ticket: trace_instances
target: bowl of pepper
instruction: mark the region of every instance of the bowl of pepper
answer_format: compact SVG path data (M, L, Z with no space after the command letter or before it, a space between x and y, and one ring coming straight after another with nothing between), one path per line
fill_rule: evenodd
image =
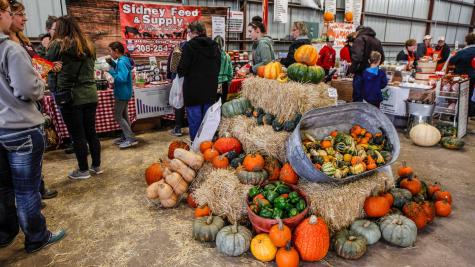
M292 229L296 227L306 216L308 212L309 200L306 194L294 185L283 183L278 181L252 187L248 192L247 201L247 210L249 219L254 228L257 233L268 233L273 225L278 224L277 218L282 219L283 223Z

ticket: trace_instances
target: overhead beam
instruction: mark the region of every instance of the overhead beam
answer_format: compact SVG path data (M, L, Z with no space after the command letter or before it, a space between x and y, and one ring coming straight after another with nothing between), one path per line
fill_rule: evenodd
M435 0L430 0L429 6L428 15L427 19L430 21L432 20L434 7ZM431 25L433 25L429 22L426 22L426 30L425 34L428 35L430 35L431 29Z

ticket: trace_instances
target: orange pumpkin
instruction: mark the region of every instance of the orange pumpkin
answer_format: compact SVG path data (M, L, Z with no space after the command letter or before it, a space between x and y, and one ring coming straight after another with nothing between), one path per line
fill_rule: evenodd
M422 187L422 185L421 181L417 178L416 177L412 178L408 177L410 178L403 178L405 179L401 180L400 185L401 188L409 190L412 194L412 195L416 195L417 194L421 191Z
M298 177L297 175L290 164L289 163L285 163L281 169L280 171L279 180L285 183L291 184L295 184L294 185L298 183Z
M264 160L266 161L264 169L267 171L268 175L268 179L271 181L275 181L279 179L280 172L281 168L281 164L280 163L277 159L269 157L268 157Z
M264 159L261 155L256 153L257 154L249 154L244 158L243 165L246 170L246 171L253 172L260 171L264 168L265 164L265 160Z
M346 12L345 15L345 21L348 22L352 22L353 20L353 14L350 10L349 12Z
M207 206L209 205L205 205L201 207L197 207L195 210L195 218L203 217L205 216L209 216L211 211L209 207Z
M323 18L325 22L330 22L334 21L334 14L330 12L326 11L327 12L324 12Z
M260 65L257 69L257 75L262 78L264 78L265 72L265 65L261 66Z
M431 197L433 196L435 192L440 191L442 190L441 185L437 182L435 182L435 183L428 186L428 196Z
M219 156L219 152L217 150L213 148L211 148L207 149L204 153L203 156L206 161L211 162L215 157Z
M435 201L435 211L436 215L442 217L446 217L450 215L452 210L451 211L451 206L449 202L445 200Z
M285 247L287 244L291 239L291 231L289 227L284 224L280 218L278 218L278 224L272 226L269 232L269 236L271 240L276 247Z
M436 191L433 196L434 201L446 200L449 204L452 204L452 197L450 192L446 191Z
M425 202L422 202L421 206L423 210L426 215L428 223L430 223L434 220L435 216L435 210L434 205L432 202L428 201L423 201Z
M239 140L233 137L223 137L217 139L213 146L220 154L223 154L231 151L235 151L239 155L242 151L242 146Z
M301 222L296 228L294 232L294 246L298 251L300 255L302 260L307 261L318 261L322 259L327 255L330 243L330 236L328 228L323 218L312 215Z
M145 177L147 185L151 185L152 183L160 181L163 177L163 169L161 164L159 163L154 163L148 167L145 172Z
M405 160L404 162L403 160L401 168L400 166L398 170L398 175L401 177L408 177L413 175L413 169L411 167L407 166Z
M171 142L168 149L168 157L169 159L173 159L174 157L174 153L175 149L180 148L184 149L189 151L190 149L189 145L186 143L180 140L175 140Z
M222 155L223 156L219 156L215 157L212 161L213 168L224 169L228 168L229 164L229 161L227 157Z
M296 62L304 64L309 66L313 66L316 65L318 58L318 52L316 48L314 46L310 45L302 45L296 50L294 54L294 58Z
M284 247L280 248L277 252L276 257L276 261L277 267L298 267L299 265L299 255L297 251L297 250L292 247L290 242L288 242L288 244Z
M415 202L408 202L410 203L406 203L403 207L403 214L410 219L415 223L418 229L424 229L428 222L428 218L426 213L421 205Z
M193 208L197 208L198 206L193 197L192 198L192 193L189 193L187 197L187 203L189 206L189 207Z
M392 206L394 201L394 198L392 194L388 192L384 192L386 193L380 193L380 196L384 197L388 202L390 206Z
M205 141L201 143L200 146L200 152L203 153L207 150L207 149L212 148L213 144L213 142L211 141Z
M388 201L385 197L375 195L377 196L371 196L367 197L364 203L364 210L368 217L382 217L389 213L391 207Z
M331 136L334 138L337 136L338 132L339 131L335 130L331 132L330 135Z
M362 163L362 161L361 157L357 156L353 156L351 159L351 165L353 166L359 163Z
M361 133L363 129L362 128L360 125L357 124L355 125L350 129L350 133L352 134L356 134L354 135L359 136Z
M264 73L264 78L273 80L277 79L282 72L282 65L278 62L270 62L265 66Z
M323 149L329 148L333 146L332 145L331 141L327 140L322 140L320 144Z

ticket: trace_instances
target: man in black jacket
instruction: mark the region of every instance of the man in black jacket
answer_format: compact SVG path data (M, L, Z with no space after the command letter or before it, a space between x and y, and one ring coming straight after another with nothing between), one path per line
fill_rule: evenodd
M385 59L383 48L380 41L375 37L376 35L375 31L371 27L359 26L357 29L356 37L351 48L350 47L351 54L351 58L352 64L350 68L350 72L354 74L353 83L353 102L359 102L363 101L362 89L363 83L362 84L363 79L362 75L365 70L370 66L369 62L369 58L372 51L378 51L381 55L381 65Z
M188 33L191 38L183 47L182 56L177 70L179 77L184 77L183 88L184 105L186 108L188 119L190 136L192 142L196 135L207 110L217 99L218 77L221 60L218 44L206 36L206 28L201 22L197 21L188 24Z

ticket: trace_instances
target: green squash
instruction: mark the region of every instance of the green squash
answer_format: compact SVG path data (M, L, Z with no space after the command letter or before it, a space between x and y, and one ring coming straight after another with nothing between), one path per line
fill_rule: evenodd
M305 83L312 83L316 84L320 83L323 79L325 75L324 69L319 66L309 66L299 63L295 63L291 65L290 65L287 70L287 74L289 78L290 79L294 81Z
M239 156L238 155L233 149L232 151L228 152L226 156L227 157L229 161L231 161L235 158Z
M336 169L333 164L334 163L329 162L322 164L321 170L323 173L329 176L333 176L335 174L336 170Z
M237 168L241 165L242 165L243 161L243 159L238 157L237 157L233 159L232 159L230 163L231 167L236 169Z
M294 121L290 120L288 122L287 120L284 124L284 130L288 132L292 132L295 129L296 125Z
M272 125L272 123L275 117L272 114L268 113L264 115L263 120L264 125Z
M393 195L394 199L393 206L401 209L407 203L411 201L412 197L412 195L410 191L406 189L396 188L392 188L389 192Z
M347 145L345 143L341 142L340 142L338 143L337 143L335 147L338 152L345 153L347 150Z
M465 144L463 140L453 137L443 137L440 142L440 143L444 148L457 150L463 148L464 144Z
M250 101L243 97L240 98L236 99L227 102L223 104L221 109L224 117L231 117L244 114L247 108L250 107Z
M273 124L272 122L272 127L274 131L279 132L283 130L284 126L283 122L279 121L278 119L274 119Z
M264 115L265 114L260 114L257 118L257 124L260 125L264 125L264 119L263 121Z
M296 126L298 123L299 123L302 117L302 114L298 113L294 116L293 120Z
M357 220L353 222L351 226L351 230L365 237L369 246L370 245L377 243L381 237L381 233L378 225L375 223L368 220Z
M316 163L322 165L324 164L324 158L322 156L318 155L313 156L312 154L311 159L312 163L314 164Z
M253 115L253 111L254 111L253 107L248 107L245 111L245 115L248 117L252 117Z
M367 249L367 241L365 237L361 235L354 231L344 229L336 234L334 237L333 244L334 249L337 255L341 257L346 259L355 260L361 258L365 253Z
M234 225L230 225L223 228L219 231L216 237L216 246L217 250L227 256L239 256L249 250L250 244L252 237L252 232L243 226Z
M246 184L258 185L262 183L267 180L268 176L267 170L263 170L255 172L249 172L241 168L237 170L237 175L241 183Z
M215 216L209 215L211 216L198 218L194 220L192 230L192 235L194 239L203 242L210 242L215 241L216 236L220 230L224 227L224 221L219 216Z
M392 244L403 247L407 247L411 246L415 243L417 236L417 228L414 222L408 218L402 215L392 214L394 215L388 215L382 218L380 224L380 228L382 235L383 239Z

